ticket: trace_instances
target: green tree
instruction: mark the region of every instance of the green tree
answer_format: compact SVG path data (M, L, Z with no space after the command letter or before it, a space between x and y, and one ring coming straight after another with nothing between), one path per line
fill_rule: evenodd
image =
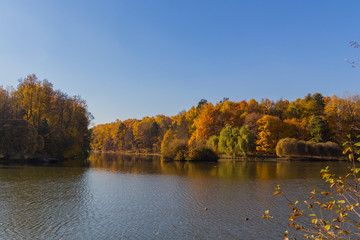
M329 140L329 131L328 124L326 120L319 116L313 116L311 120L309 126L309 130L312 137L312 139L311 140L315 142L325 142Z
M218 152L219 137L215 135L214 135L212 136L211 136L207 142L207 147L211 149L215 152Z
M240 153L244 156L245 156L250 152L255 150L255 138L253 134L250 130L248 126L246 125L247 126L242 126L239 131L237 147L238 147Z
M220 133L218 147L219 151L228 154L226 155L231 155L235 156L238 149L238 138L240 134L239 129L237 128L231 128L230 124L229 126L228 124L226 127L222 129Z
M202 99L198 102L197 109L200 109L202 106L203 105L207 103L208 101L206 99Z

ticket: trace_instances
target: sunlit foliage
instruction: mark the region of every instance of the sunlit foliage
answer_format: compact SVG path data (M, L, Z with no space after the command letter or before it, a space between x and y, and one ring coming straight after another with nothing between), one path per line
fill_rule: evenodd
M259 119L257 123L259 127L259 130L257 144L257 150L261 152L270 153L275 153L275 148L277 143L280 139L285 137L284 128L285 124L283 122L280 118L268 115L264 115L261 119Z
M34 74L28 76L24 79L20 80L16 89L6 90L0 88L0 120L18 120L23 119L29 124L26 128L22 121L12 121L11 124L19 125L19 129L23 128L27 129L34 128L36 133L35 139L39 134L40 138L33 143L43 145L42 149L37 149L37 153L43 156L49 156L61 158L85 157L89 148L90 140L90 132L88 127L92 118L91 114L88 112L86 103L78 96L71 97L64 93L58 90L54 90L52 84L46 80L40 81ZM27 154L35 152L26 150ZM18 134L14 132L14 140Z
M315 189L311 191L308 198L301 201L294 201L282 191L278 184L273 194L282 196L287 200L290 212L288 228L284 234L284 239L290 239L290 235L301 235L303 239L359 239L360 235L360 213L359 184L360 180L359 175L360 170L355 162L360 160L358 157L360 153L359 142L353 142L351 136L348 134L349 140L343 144L345 148L343 154L348 154L350 162L350 167L347 174L343 176L337 176L329 170L329 166L321 170L321 176L328 185L326 188L319 191ZM293 145L289 148L293 148L300 143L293 139L285 139L280 141L278 145ZM267 209L263 218L270 219L274 218ZM329 143L317 143L311 142L312 145L321 145ZM329 145L337 145L333 143Z
M171 117L160 115L153 117L145 117L140 120L133 119L94 126L91 145L93 150L112 151L117 150L124 151L161 153L170 152L179 145L186 145L189 151L198 146L207 146L215 152L231 155L245 155L249 153L260 154L275 154L275 148L279 140L283 138L293 138L297 140L321 142L333 141L338 144L344 141L349 133L353 136L360 133L360 99L358 95L341 98L336 96L330 97L316 93L307 95L303 98L299 98L293 101L283 99L276 101L265 98L259 102L254 99L247 101L234 102L226 98L214 104L209 102L205 99L201 100L187 111L183 111L176 115ZM221 132L230 129L227 141L221 140ZM27 116L33 115L33 111L27 110ZM13 115L19 112L14 110ZM244 137L239 140L240 135ZM5 107L2 111L7 111Z

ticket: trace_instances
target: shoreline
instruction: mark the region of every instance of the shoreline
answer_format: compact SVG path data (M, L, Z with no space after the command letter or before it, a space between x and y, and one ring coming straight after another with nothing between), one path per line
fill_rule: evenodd
M235 161L239 162L250 161L269 161L276 162L299 161L311 161L315 162L328 161L346 161L346 157L345 156L333 157L327 157L307 156L289 157L283 158L285 157L279 157L275 155L250 155L246 157L241 157L239 156L235 157L231 157L221 154L223 155L219 155L219 157L218 162ZM93 150L89 153L95 153L116 154L137 156L154 156L163 157L163 154L159 153L147 153L128 151L95 151ZM176 160L171 160L174 161Z

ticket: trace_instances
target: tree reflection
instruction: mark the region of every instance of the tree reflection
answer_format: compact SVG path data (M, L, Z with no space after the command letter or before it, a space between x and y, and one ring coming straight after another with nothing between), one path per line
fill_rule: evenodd
M214 163L210 162L191 162L167 161L159 156L127 155L112 153L92 153L88 160L90 167L97 169L109 170L115 172L141 174L160 174L184 176L202 178L240 179L238 180L254 179L267 180L303 178L319 178L319 171L326 165L333 167L334 171L342 171L346 168L340 166L345 165L340 162L316 162L318 161L294 162L284 161L282 162L266 159L261 160L248 158L242 161L230 161L226 160Z

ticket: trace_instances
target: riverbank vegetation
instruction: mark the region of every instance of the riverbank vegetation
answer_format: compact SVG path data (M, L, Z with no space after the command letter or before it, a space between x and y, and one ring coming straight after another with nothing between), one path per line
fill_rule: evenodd
M319 190L313 189L306 200L298 201L294 201L282 191L279 185L275 188L274 195L281 195L288 203L290 215L288 219L289 223L288 228L285 232L284 239L290 239L290 236L301 236L305 239L359 239L360 235L360 195L359 186L360 180L359 176L360 168L358 168L360 159L360 143L352 140L349 135L349 141L344 142L343 146L345 147L344 154L348 154L348 158L350 161L350 165L347 174L338 177L334 172L330 171L328 166L320 171L322 178L328 186ZM314 143L303 142L292 139L284 139L279 142L277 149L282 154L288 150L282 150L283 146L287 149L296 149L300 146L314 148ZM333 146L315 143L315 148L322 146L328 150L332 149ZM267 209L263 218L268 219L274 218L270 215ZM288 153L293 154L294 150ZM355 139L360 137L358 135Z
M161 153L173 159L185 159L193 149L199 147L206 147L219 154L230 157L252 155L275 155L277 145L281 139L288 138L296 139L299 145L314 146L309 143L325 143L307 149L311 151L316 151L330 145L334 148L347 140L347 135L355 136L360 133L360 97L356 95L342 98L335 96L324 96L319 93L314 93L292 101L281 99L277 101L264 99L259 102L255 100L235 102L226 98L214 104L203 99L195 106L174 116L158 115L154 117L145 117L140 120L136 119L118 120L114 122L95 126L92 130L91 149L101 151L128 151L144 153ZM327 156L331 157L338 156L336 151L330 150L325 155L319 153L322 157ZM315 156L313 153L301 152L301 147L297 150L296 155ZM296 156L285 151L284 156Z
M299 141L293 138L284 138L279 141L276 147L276 152L277 156L281 157L292 158L298 158L298 157L302 158L306 157L307 158L313 158L324 159L339 158L342 152L340 146L333 142L328 142L324 143L320 142L304 141Z
M47 80L39 81L35 75L30 75L19 81L18 87L8 89L0 88L0 158L11 159L55 157L61 159L79 157L86 157L90 144L90 131L88 127L92 117L88 111L86 103L78 96L71 97L61 91L53 89L53 85Z

